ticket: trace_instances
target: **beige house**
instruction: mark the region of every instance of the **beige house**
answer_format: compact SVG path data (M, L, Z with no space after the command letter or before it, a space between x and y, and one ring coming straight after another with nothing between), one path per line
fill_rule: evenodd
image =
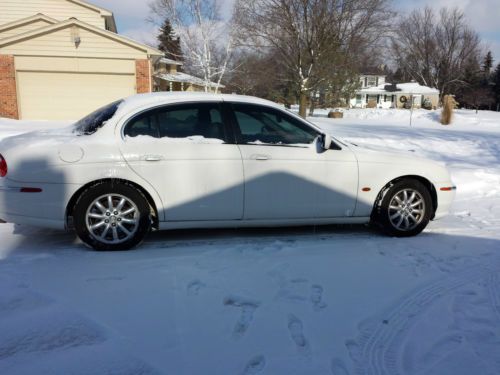
M208 91L213 92L220 90L225 86L210 81L206 86L204 80L200 78L179 71L183 64L181 62L170 59L164 57L156 61L154 79L154 91L205 91L205 87L208 87Z
M164 54L160 51L117 34L113 13L81 0L0 0L0 117L23 119L67 120L79 118L108 103L133 94L153 91L153 66Z

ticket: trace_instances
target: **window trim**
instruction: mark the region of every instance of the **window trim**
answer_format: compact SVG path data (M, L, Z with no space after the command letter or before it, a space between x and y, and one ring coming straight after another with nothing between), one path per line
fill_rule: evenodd
M221 100L217 100L213 101L191 101L167 103L160 104L146 108L134 113L125 120L124 120L120 131L122 140L125 142L127 137L125 131L128 125L136 119L146 113L155 113L165 109L169 110L173 108L178 107L193 105L211 104L215 106L219 109L225 132L225 137L223 145L226 144L236 144L234 140L233 134L233 130L228 121L227 114L225 113L224 102ZM161 140L159 126L158 129L158 137L153 139Z

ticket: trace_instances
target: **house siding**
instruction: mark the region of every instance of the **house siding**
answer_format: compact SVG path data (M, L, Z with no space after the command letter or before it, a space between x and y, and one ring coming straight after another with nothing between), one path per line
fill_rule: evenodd
M112 39L96 33L76 25L67 25L65 28L40 35L0 47L0 52L4 54L20 55L53 56L83 57L104 58L126 58L137 59L146 57L146 52ZM75 45L73 35L78 35L81 41L77 48Z
M36 20L38 21L33 21L23 25L3 30L2 32L0 29L0 39L11 37L17 35L37 29L42 27L47 26L50 24L48 21L42 20Z
M3 117L15 119L19 119L19 114L17 98L17 94L16 73L14 56L8 55L0 55L0 117Z
M67 0L24 0L21 2L18 0L0 0L0 25L15 21L41 13L60 21L66 20L70 18L75 18L100 28L105 29L105 20L98 11L82 6Z

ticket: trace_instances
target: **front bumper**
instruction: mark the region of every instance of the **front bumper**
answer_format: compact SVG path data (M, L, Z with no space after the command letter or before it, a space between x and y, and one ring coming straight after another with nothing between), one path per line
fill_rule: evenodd
M456 192L457 188L453 183L449 182L435 184L436 189L437 201L438 206L435 215L434 220L438 220L448 215L450 211L453 202L456 196Z

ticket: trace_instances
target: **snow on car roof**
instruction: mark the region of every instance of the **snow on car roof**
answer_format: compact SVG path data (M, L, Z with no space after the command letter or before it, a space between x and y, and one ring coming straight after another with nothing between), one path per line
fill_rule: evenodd
M219 94L200 92L159 92L155 93L139 94L125 98L118 111L117 116L128 113L134 110L156 105L174 103L196 101L224 101L241 102L253 104L259 104L281 109L283 109L283 107L271 101L255 97L230 94Z

